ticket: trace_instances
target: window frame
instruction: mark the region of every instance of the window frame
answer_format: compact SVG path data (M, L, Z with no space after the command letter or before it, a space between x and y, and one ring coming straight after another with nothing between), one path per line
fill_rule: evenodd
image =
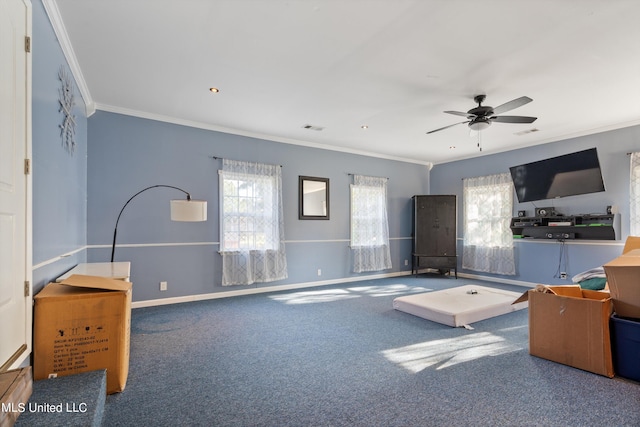
M219 223L220 231L220 252L277 250L279 245L279 231L278 218L274 218L271 214L274 210L267 207L276 201L276 177L272 176L268 177L255 174L240 174L235 172L219 170L219 187L220 219ZM255 206L257 202L262 204L264 208L259 211L254 210L242 209L240 205L243 201L248 205ZM224 185L229 181L239 183L234 186L234 194L229 195ZM237 230L227 230L225 226L230 218L235 219ZM229 198L233 200L239 205L234 210L227 210ZM226 237L232 233L237 233L236 245L230 244L231 240ZM271 226L258 229L254 226L261 221L267 222ZM252 240L252 244L242 243L244 234L246 241ZM254 176L255 180L246 179L247 176ZM264 191L265 183L269 184L266 192ZM271 236L267 236L267 228L269 228ZM263 244L255 244L262 239ZM242 186L246 190L243 195ZM259 215L260 211L265 215ZM256 194L262 193L261 197ZM268 245L269 240L272 244ZM264 188L255 188L259 186Z
M387 244L382 241L384 238L384 230L380 227L384 227L384 218L376 217L362 217L355 221L358 212L354 209L354 191L369 191L378 193L376 203L381 206L384 205L386 209L387 199L386 192L383 187L376 187L352 184L350 186L350 247L354 248L361 247L375 247ZM363 223L366 221L369 225L369 230L375 226L376 232L373 238L381 240L379 243L371 242L365 242L361 241L363 237L358 231L361 227L356 227L354 223ZM379 208L377 212L381 212Z

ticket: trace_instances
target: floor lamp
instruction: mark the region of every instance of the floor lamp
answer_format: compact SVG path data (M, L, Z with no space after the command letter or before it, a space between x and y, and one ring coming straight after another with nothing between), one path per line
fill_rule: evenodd
M186 191L178 187L167 185L154 185L141 190L133 195L123 206L117 218L114 230L111 257L111 262L114 262L114 257L117 233L117 229L120 218L125 208L135 197L144 192L153 188L164 187L178 190L186 194L186 199L175 199L170 201L171 217L171 221L194 222L201 222L207 220L207 202L203 200L192 200L190 194Z

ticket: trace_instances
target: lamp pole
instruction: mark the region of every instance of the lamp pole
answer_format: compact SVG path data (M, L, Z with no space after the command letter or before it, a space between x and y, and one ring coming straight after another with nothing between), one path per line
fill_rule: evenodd
M163 187L176 189L186 194L187 200L191 200L190 194L186 191L180 188L174 186L166 185L155 185L147 187L141 190L135 194L125 203L120 212L117 218L114 230L112 247L111 256L111 262L114 262L115 244L116 246L117 229L120 218L123 212L126 207L135 197L144 192L153 188Z

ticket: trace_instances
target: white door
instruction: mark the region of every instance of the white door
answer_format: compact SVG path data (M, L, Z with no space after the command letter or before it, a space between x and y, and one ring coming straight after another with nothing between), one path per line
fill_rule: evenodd
M25 160L30 154L30 60L25 38L30 30L31 10L30 4L22 0L0 0L0 207L0 370L10 369L30 351L31 323L31 297L25 294L25 282L30 281L30 230L28 222L30 206L30 182L25 170Z

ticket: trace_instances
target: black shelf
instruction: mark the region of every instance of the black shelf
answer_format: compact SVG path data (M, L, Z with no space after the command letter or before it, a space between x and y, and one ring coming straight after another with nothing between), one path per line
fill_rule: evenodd
M582 239L597 240L615 240L615 231L613 226L614 218L614 214L590 214L586 215L559 216L537 217L516 217L512 218L510 227L515 238L549 239L556 240Z

